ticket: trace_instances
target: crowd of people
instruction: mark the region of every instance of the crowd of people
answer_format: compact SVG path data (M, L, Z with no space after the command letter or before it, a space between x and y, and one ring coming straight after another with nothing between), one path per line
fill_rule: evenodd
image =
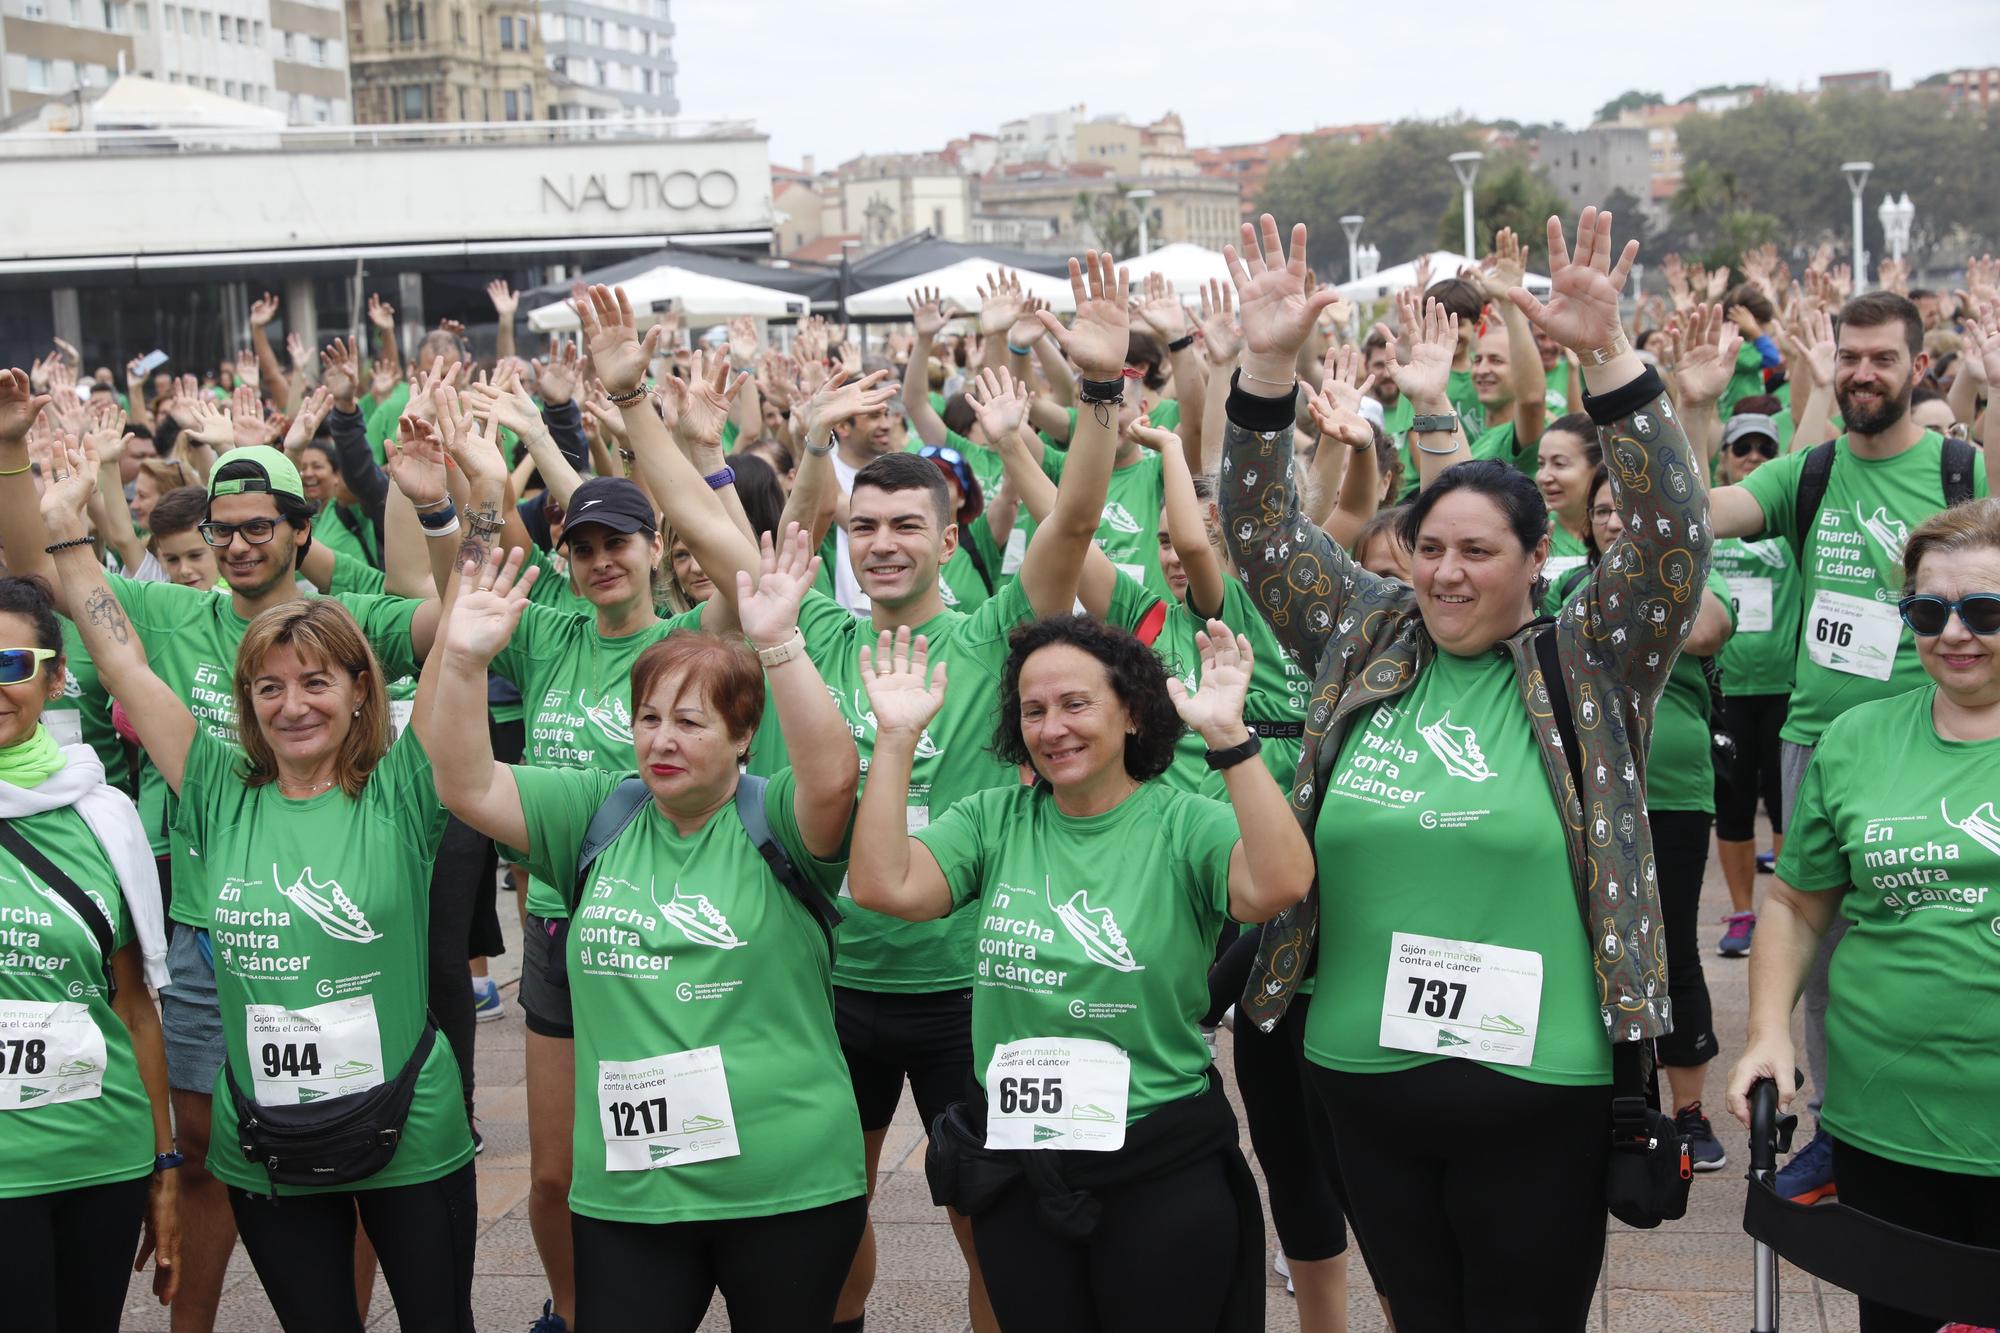
M405 1329L473 1327L477 1022L499 1016L500 884L520 913L532 1236L548 1288L534 1330L695 1329L719 1290L736 1330L862 1330L877 1263L870 1201L905 1083L926 1129L926 1177L963 1253L969 1323L986 1330L1262 1329L1266 1206L1307 1333L1345 1329L1350 1234L1387 1319L1401 1331L1585 1328L1612 1213L1678 1217L1672 1181L1727 1165L1706 1101L1745 1119L1755 1079L1793 1099L1800 995L1815 1130L1776 1185L1966 1245L2000 1248L1999 818L1983 779L2000 775L2000 502L1986 497L2000 367L2000 273L1982 260L1955 295L1850 288L1825 251L1794 275L1769 248L1717 273L1666 259L1664 299L1627 290L1638 247L1590 207L1546 233L1547 299L1525 290L1533 246L1503 228L1484 264L1403 291L1368 328L1266 215L1193 302L1092 252L1069 264L1075 314L1061 320L1001 270L967 312L925 291L877 356L815 318L777 335L743 319L686 347L671 314L642 323L621 289L576 288L579 335L518 356L513 291L493 283L499 345L485 358L449 323L401 358L393 310L371 297L368 338L274 352L275 298L252 307L253 348L213 376L83 374L72 348L0 375L0 1223L28 1274L24 1328L116 1330L133 1269L189 1333L210 1330L237 1238L290 1333L359 1331L378 1265ZM1750 1026L1725 1085L1699 930L1712 832L1728 895L1718 955L1749 960ZM1864 1333L1934 1333L1939 1320L1864 1301ZM1223 1025L1251 1154L1215 1067ZM1634 1191L1628 1165L1659 1153L1668 1184Z

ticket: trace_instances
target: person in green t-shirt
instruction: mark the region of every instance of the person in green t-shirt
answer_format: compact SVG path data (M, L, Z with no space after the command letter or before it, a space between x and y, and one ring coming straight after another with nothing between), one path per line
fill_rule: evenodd
M617 1327L643 1306L660 1328L693 1330L719 1286L737 1328L827 1328L867 1213L861 1131L835 1029L827 932L795 891L832 903L842 881L859 766L853 738L806 650L798 615L816 564L806 534L793 524L779 552L765 536L757 585L739 578L740 637L678 632L645 650L630 667L631 749L639 775L497 764L478 728L458 728L440 748L435 773L438 794L463 820L524 855L540 880L556 884L574 920L561 956L572 996L576 1043L573 1215L579 1327ZM438 703L450 716L479 707L486 667L517 633L529 590L513 581L521 559L493 554L456 598L441 655ZM766 780L740 773L763 713L765 681L791 742L812 761ZM802 884L788 892L739 818L746 787ZM628 821L583 865L584 843L601 806L629 799Z
M13 1293L11 1318L23 1327L111 1331L119 1326L134 1253L159 1255L153 1287L163 1304L172 1299L178 1270L178 1184L161 1028L146 985L167 983L159 891L143 831L128 796L109 786L93 752L82 744L59 745L42 721L60 694L68 652L46 588L7 576L0 579L0 817L7 845L0 856L0 1137L0 1229L14 1258L37 1274ZM69 897L34 864L36 852L89 901ZM97 931L109 929L108 958Z
M1487 296L1482 286L1465 276L1440 278L1423 292L1426 303L1434 300L1456 320L1456 341L1451 359L1445 392L1468 441L1478 438L1485 428L1483 409L1478 393L1473 386L1472 364Z
M1797 496L1812 448L1798 449L1754 470L1740 485L1716 487L1711 496L1713 532L1717 538L1783 538L1798 554L1803 610L1791 700L1781 736L1782 797L1787 825L1814 745L1830 722L1860 703L1908 692L1926 679L1911 635L1892 605L1904 581L1904 546L1909 533L1946 504L1942 437L1919 426L1909 415L1911 393L1928 368L1920 316L1908 299L1885 291L1849 299L1840 312L1833 393L1847 431L1832 443L1832 467L1816 514L1801 514ZM1816 1092L1808 1107L1816 1113L1826 1078L1824 1023L1827 968L1846 926L1834 923L1807 984L1806 1049ZM1778 1189L1788 1197L1824 1195L1833 1185L1828 1145L1813 1142L1779 1173ZM1985 459L1975 454L1962 485L1975 498L1989 494Z
M1588 546L1592 524L1589 495L1602 457L1593 422L1586 414L1554 419L1543 434L1535 480L1549 511L1550 554L1542 572L1550 590L1542 610L1551 615L1560 607L1560 592L1571 572L1590 564Z
M1476 280L1497 320L1489 315L1475 340L1469 369L1481 416L1481 430L1468 433L1473 459L1490 458L1509 463L1532 478L1538 471L1537 448L1547 417L1543 373L1531 326L1521 311L1505 298L1505 291L1520 285L1525 276L1525 252L1509 228L1496 234L1496 253L1489 268L1478 270Z
M1991 1251L2000 1248L2000 1061L2000 926L2000 824L1993 801L2000 764L2000 500L1980 499L1930 517L1909 536L1900 610L1927 681L1913 690L1846 709L1821 735L1804 776L1773 888L1767 894L1751 968L1748 1044L1730 1079L1730 1107L1747 1125L1749 1091L1758 1079L1775 1079L1781 1111L1794 1099L1792 1013L1821 943L1839 918L1849 927L1833 959L1825 1021L1828 1064L1821 1120L1842 1204L1903 1228ZM1947 1318L1977 1319L1970 1311L1934 1310L1926 1317L1864 1298L1859 1312L1862 1329L1928 1329Z
M993 742L1001 760L1034 770L1036 782L983 790L917 830L903 816L919 744L955 690L906 628L863 655L863 677L878 724L870 772L855 821L849 883L859 903L913 921L965 914L976 920L972 1067L981 1092L944 1116L930 1151L943 1162L978 1161L982 1177L1013 1171L1012 1183L952 1198L971 1220L1001 1327L1095 1327L1109 1305L1132 1327L1216 1327L1241 1268L1215 1259L1237 1251L1245 1164L1198 1023L1208 1007L1206 976L1225 920L1261 921L1302 897L1313 875L1310 849L1242 716L1254 664L1248 639L1211 620L1200 637L1200 688L1191 693L1138 638L1087 616L1056 615L1014 634L1004 667ZM1197 731L1228 786L1228 805L1160 783L1184 724ZM1037 1204L1065 1174L1072 1188L1088 1187L1100 1211L1090 1236L1061 1235L1037 1221ZM1049 1178L1021 1159L1032 1150L1059 1150Z
M436 800L423 739L433 731L426 688L420 689L415 723L391 746L385 677L395 670L377 660L358 621L333 598L289 599L259 616L243 636L230 671L240 746L214 736L175 689L154 673L88 552L69 546L95 478L70 471L88 454L71 454L43 499L67 596L92 609L80 626L106 680L127 708L154 764L177 797L176 830L199 853L194 898L214 972L227 1055L214 1085L208 1172L225 1183L237 1227L281 1325L308 1328L337 1314L358 1323L353 1251L326 1238L350 1238L357 1214L374 1244L402 1321L414 1327L469 1329L475 1206L471 1138L455 1056L427 1019L428 892L445 813ZM355 1113L346 1100L393 1082L409 1072L415 1082L392 1157L373 1173L320 1185L283 1183L235 1148L246 1113L322 1102L330 1116Z

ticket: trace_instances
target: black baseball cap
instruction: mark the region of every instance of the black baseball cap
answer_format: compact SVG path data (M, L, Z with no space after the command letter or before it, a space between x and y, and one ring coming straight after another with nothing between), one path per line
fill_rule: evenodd
M560 544L566 543L577 528L588 525L598 525L619 533L644 531L650 534L657 531L657 517L651 502L640 487L630 479L613 477L593 477L583 482L572 494L566 507L563 537Z

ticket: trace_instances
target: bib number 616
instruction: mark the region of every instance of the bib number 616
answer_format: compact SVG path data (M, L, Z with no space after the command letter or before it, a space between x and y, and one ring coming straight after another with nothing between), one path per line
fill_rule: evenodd
M1817 616L1814 626L1815 637L1818 641L1842 647L1852 646L1853 627L1850 623Z
M999 1080L998 1096L999 1108L1002 1114L1053 1115L1060 1111L1063 1103L1062 1080L1057 1077L1008 1077Z

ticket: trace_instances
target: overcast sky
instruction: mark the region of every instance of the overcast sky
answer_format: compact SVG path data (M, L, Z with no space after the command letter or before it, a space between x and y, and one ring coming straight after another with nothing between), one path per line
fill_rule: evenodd
M1534 5L1394 0L1245 4L1237 0L1152 0L1114 7L1081 0L830 0L673 0L681 114L694 119L751 119L770 136L772 161L790 166L812 153L822 169L864 152L923 150L1022 114L1083 103L1091 115L1118 112L1140 121L1178 110L1193 146L1249 141L1322 125L1452 115L1587 125L1594 109L1630 87L1661 91L1671 100L1707 85L1755 82L1790 88L1814 86L1820 74L1888 66L1899 89L1937 70L2000 62L2000 4L1993 0L1675 0L1638 6L1607 0L1542 0Z

